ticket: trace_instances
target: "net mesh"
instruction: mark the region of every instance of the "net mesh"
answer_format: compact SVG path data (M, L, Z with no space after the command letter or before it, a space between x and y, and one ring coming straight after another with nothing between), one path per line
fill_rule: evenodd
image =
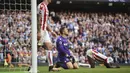
M0 9L5 11L6 10L13 10L18 11L16 10L24 11L31 10L31 0L0 0Z

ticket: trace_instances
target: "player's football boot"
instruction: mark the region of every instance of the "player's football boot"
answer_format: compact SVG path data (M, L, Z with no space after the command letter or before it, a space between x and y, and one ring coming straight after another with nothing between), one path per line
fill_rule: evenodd
M54 66L49 66L49 72L52 71L60 71L62 69L60 68L54 68Z

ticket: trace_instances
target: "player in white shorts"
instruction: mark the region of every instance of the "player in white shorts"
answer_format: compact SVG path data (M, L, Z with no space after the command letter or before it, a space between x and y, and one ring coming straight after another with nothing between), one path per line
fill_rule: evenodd
M88 58L89 63L91 66L91 68L95 68L95 61L98 61L104 63L104 65L108 68L120 68L118 64L114 63L112 57L108 57L100 53L95 49L89 49L88 51L87 49L86 55Z
M46 53L49 66L49 71L55 71L59 69L54 68L53 63L53 59L52 48L53 48L51 40L49 36L49 32L55 37L57 37L57 34L54 32L53 31L49 25L48 21L49 11L47 6L50 2L51 4L51 0L43 0L38 6L38 16L40 23L40 31L38 33L38 41L39 39L38 45L41 45L39 44L43 45L44 44L48 51L46 52L48 53Z

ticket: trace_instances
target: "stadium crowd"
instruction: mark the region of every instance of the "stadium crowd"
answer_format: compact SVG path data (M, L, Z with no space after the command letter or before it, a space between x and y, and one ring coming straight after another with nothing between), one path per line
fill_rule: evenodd
M71 43L70 47L74 53L74 54L77 58L79 62L83 63L87 63L87 58L85 57L86 51L86 50L95 47L99 49L97 50L105 55L111 55L114 59L115 62L120 63L130 63L130 16L126 13L96 13L76 12L56 12L56 16L55 18L51 17L49 17L50 22L49 20L50 25L57 34L60 35L59 30L61 26L65 26L69 29L69 33L68 38ZM30 61L31 57L31 14L29 11L23 12L18 11L16 12L12 11L12 12L7 11L6 13L1 12L0 15L0 61L3 61L5 56L5 52L8 53L9 51L12 58L12 62L28 63L32 62ZM43 63L47 62L46 61L45 51L43 47L38 47L38 62ZM54 44L55 45L56 38L51 37Z
M0 41L1 45L0 43L1 47L0 45L1 58L0 59L2 60L6 57L7 59L8 55L7 54L10 53L9 55L12 55L10 56L12 60L10 61L14 62L18 62L18 61L22 63L26 63L30 61L28 61L31 53L31 49L30 51L31 47L31 13L27 11L26 12L22 12L18 11L17 12L11 11L6 11L8 12L3 13L5 12L1 12L0 17L0 37L1 43ZM5 57L2 57L3 56Z

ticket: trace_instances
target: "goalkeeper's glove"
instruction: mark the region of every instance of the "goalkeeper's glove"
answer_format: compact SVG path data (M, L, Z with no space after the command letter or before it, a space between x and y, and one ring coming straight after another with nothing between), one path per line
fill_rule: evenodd
M75 60L73 56L68 56L67 58L73 63L75 63Z

